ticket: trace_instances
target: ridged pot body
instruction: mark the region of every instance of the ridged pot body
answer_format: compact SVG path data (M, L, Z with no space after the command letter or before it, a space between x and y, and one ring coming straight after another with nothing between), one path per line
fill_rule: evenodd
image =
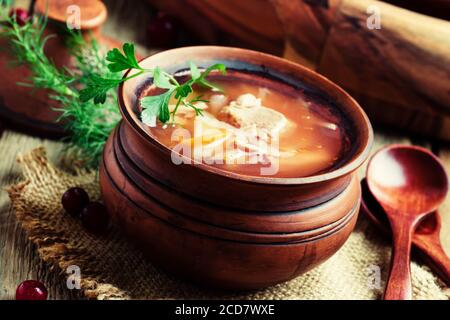
M340 194L324 203L312 207L294 211L268 213L259 211L246 211L227 208L196 199L170 189L159 182L147 172L140 171L130 158L124 158L122 154L127 152L119 142L122 123L111 136L105 148L103 160L100 171L100 181L103 200L116 224L120 226L130 240L137 244L153 263L170 273L206 286L226 289L243 290L261 288L289 280L309 270L327 259L341 247L352 231L359 211L360 187L355 176L351 176L349 184ZM165 194L171 194L171 198L164 198Z

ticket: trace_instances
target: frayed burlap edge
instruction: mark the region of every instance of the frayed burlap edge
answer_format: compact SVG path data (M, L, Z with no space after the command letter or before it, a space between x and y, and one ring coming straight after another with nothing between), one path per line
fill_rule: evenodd
M24 191L30 183L30 179L41 179L38 173L44 171L49 172L62 181L69 180L75 180L78 185L90 185L96 182L96 173L75 169L77 175L72 175L56 169L47 161L45 149L42 146L25 155L19 155L17 161L23 166L24 176L28 179L6 189L8 193L17 218L26 232L29 240L35 244L40 257L43 261L49 264L51 270L57 269L61 273L72 265L90 265L95 258L85 254L89 252L73 245L70 239L66 237L63 233L44 222L38 216L31 215L22 196ZM105 280L101 273L94 272L96 270L83 270L89 274L81 278L81 288L82 292L87 298L94 299L130 299L129 295L120 289L100 280ZM94 192L90 192L90 195L97 194Z

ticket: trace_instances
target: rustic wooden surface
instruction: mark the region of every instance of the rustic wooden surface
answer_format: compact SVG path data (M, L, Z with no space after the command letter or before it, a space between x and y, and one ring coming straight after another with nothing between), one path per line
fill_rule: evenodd
M25 279L38 279L44 282L49 290L49 299L72 299L80 297L76 291L67 290L65 275L59 275L51 271L38 257L34 247L27 241L26 236L17 223L13 212L10 207L8 195L2 188L21 180L20 169L15 160L18 154L29 151L40 145L45 145L51 161L58 161L62 143L40 139L7 130L2 132L0 139L0 153L2 157L0 164L0 182L2 190L0 194L0 299L13 299L17 285ZM418 141L402 135L377 131L373 152L386 144L395 143L417 144L427 147L431 147L432 143L422 140ZM447 253L450 254L450 195L440 210L443 221L441 240ZM450 147L440 147L439 153L446 166L450 173ZM363 167L361 174L365 173Z
M59 275L52 271L38 258L35 248L27 241L26 236L16 222L14 213L11 209L8 196L4 188L16 182L21 180L20 169L15 160L18 154L22 152L27 152L40 145L45 145L50 161L58 161L59 153L63 145L58 142L43 140L8 130L3 130L4 126L0 125L0 185L1 189L0 194L0 299L14 299L16 286L22 281L28 279L38 279L44 282L49 290L49 299L68 299L79 298L78 292L66 289L66 275ZM450 145L445 146L437 144L431 141L420 140L396 133L377 130L373 152L386 144L396 143L418 144L432 149L437 152L445 164L447 171L450 172ZM116 37L130 41L139 42L143 41L142 28L136 28L146 22L146 17L139 16L135 19L129 19L126 24L112 13L105 27L105 33L113 33ZM450 254L450 195L440 210L443 224L441 234L441 240L447 253ZM106 1L113 3L119 12L124 10L123 5L124 1ZM361 168L360 174L364 173L365 169ZM16 1L20 4L28 1ZM144 48L140 51L145 53Z

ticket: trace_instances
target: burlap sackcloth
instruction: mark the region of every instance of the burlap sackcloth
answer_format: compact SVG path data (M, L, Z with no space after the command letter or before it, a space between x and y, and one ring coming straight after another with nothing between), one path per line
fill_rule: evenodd
M78 265L81 270L81 290L85 297L99 299L288 299L376 299L381 297L387 275L391 248L388 240L382 238L374 227L361 216L355 230L342 248L331 258L315 269L291 281L261 291L230 293L217 292L198 287L175 278L154 267L132 244L128 243L115 227L111 227L107 234L101 237L91 236L83 229L79 222L63 211L60 201L61 196L69 187L80 186L86 189L92 199L99 199L98 177L94 171L90 173L79 171L75 174L68 173L57 168L48 162L43 148L39 148L17 159L23 167L25 181L9 188L8 190L18 221L22 225L31 241L35 244L41 258L57 271L64 273L69 265ZM415 299L449 299L450 290L424 266L413 260L412 265L413 293ZM379 269L382 282L377 284L376 277Z

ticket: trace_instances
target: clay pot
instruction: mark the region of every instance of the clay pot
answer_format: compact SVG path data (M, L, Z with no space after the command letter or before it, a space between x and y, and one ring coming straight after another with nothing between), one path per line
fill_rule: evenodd
M0 86L0 115L11 128L40 136L51 138L58 138L65 135L63 124L55 121L62 113L53 109L61 107L57 102L49 98L50 90L31 88L17 85L18 82L28 82L31 72L26 65L14 66L10 64L16 60L9 50L0 50L0 70L2 74ZM107 15L107 9L101 1L74 0L37 0L34 13L43 15L47 12L49 20L45 32L47 34L57 34L46 42L45 51L46 55L54 62L57 67L73 67L73 58L69 53L64 43L64 38L60 31L61 27L65 27L67 12L67 8L71 5L76 5L80 7L81 13L80 27L85 37L95 36L100 43L107 48L120 47L120 43L110 38L101 35L101 25L105 22ZM0 43L1 48L9 48L9 39L1 38Z
M264 212L244 212L216 206L187 197L160 185L152 177L142 174L153 186L134 180L128 174L132 161L118 158L123 157L118 132L126 125L122 122L109 139L105 147L103 160L100 171L101 189L104 201L115 223L122 228L128 238L135 242L150 259L154 263L169 272L181 277L210 287L239 290L253 289L265 287L289 280L307 271L324 261L341 247L352 231L357 218L360 200L360 187L357 178L352 174L351 182L338 196L320 205L301 210L268 214ZM173 192L171 199L160 197L161 189L165 189L166 194Z
M169 72L174 72L187 68L187 61L191 60L200 65L210 65L219 61L225 62L230 69L243 70L252 70L256 74L269 74L282 82L304 87L314 88L315 94L324 96L325 101L333 101L345 116L352 127L352 149L334 170L315 176L300 178L251 177L225 171L205 164L176 166L172 163L170 150L153 138L144 124L140 121L135 102L140 89L149 80L146 75L133 78L119 88L119 98L120 108L125 122L123 138L121 142L127 155L136 166L170 188L194 198L234 209L265 211L267 212L299 210L325 202L343 191L350 181L350 174L358 168L367 157L373 136L370 124L365 114L355 101L341 89L323 77L305 68L277 57L249 50L209 46L205 47L190 47L166 51L143 60L140 64L147 69L158 65ZM220 186L221 192L217 193L211 186ZM236 198L236 194L244 195Z
M315 207L292 212L281 212L272 215L272 219L302 221L304 215L308 215L310 222L314 222L315 213L320 218L320 213L324 211L340 213L343 217L331 223L322 223L320 227L296 232L291 226L291 233L284 232L286 226L290 222L269 222L263 212L248 212L245 220L241 217L244 227L246 224L261 225L260 230L270 229L270 232L243 232L240 224L221 226L220 221L227 221L232 216L239 216L243 213L230 211L225 214L216 211L207 204L197 204L197 206L204 205L203 211L216 218L215 225L206 223L194 218L196 212L189 209L178 211L171 208L169 203L163 203L153 194L154 189L148 189L141 187L131 180L117 161L115 144L117 132L109 138L105 151L104 161L100 170L101 189L104 201L116 224L120 226L128 237L138 245L156 265L173 274L210 287L230 289L253 289L265 287L289 280L321 263L341 247L353 229L359 208L360 188L355 177L342 194L326 203ZM297 224L298 230L304 229L305 225Z
M100 172L102 197L113 219L134 242L146 253L153 263L174 274L207 286L230 289L253 289L269 286L291 279L324 261L339 249L351 233L357 218L360 198L360 187L354 172L367 157L373 138L371 126L363 111L351 97L334 84L310 70L276 57L248 50L220 47L188 47L163 52L143 60L142 65L147 69L157 65L172 73L185 69L189 60L203 67L219 61L236 70L252 70L255 76L270 77L280 83L313 88L315 93L324 95L340 109L351 125L353 132L351 138L353 147L338 166L322 174L303 178L283 178L251 177L228 172L205 164L177 165L172 163L169 149L156 141L139 119L136 101L150 79L146 76L135 77L119 88L119 103L123 119L109 139L105 147Z
M100 171L101 188L104 201L115 222L120 226L128 237L137 244L153 263L167 271L188 280L194 281L209 287L240 290L261 288L289 280L321 263L338 250L349 236L355 224L359 208L360 188L355 178L344 191L345 197L317 207L294 212L278 213L281 218L301 219L304 213L310 214L313 219L314 212L318 213L323 205L331 210L339 211L338 203L344 201L352 204L352 208L345 211L343 217L334 223L302 232L282 233L273 230L277 225L270 226L270 222L265 222L265 214L255 212L248 213L246 222L251 223L253 219L266 224L274 231L267 233L245 232L200 222L190 216L196 212L188 212L189 208L180 212L170 209L169 203L162 203L151 196L153 189L142 189L131 180L116 161L113 143L117 136L111 136L105 151L105 160ZM216 215L217 223L222 219L226 220L226 215L210 210L209 215ZM278 222L279 226L283 229L283 224Z

